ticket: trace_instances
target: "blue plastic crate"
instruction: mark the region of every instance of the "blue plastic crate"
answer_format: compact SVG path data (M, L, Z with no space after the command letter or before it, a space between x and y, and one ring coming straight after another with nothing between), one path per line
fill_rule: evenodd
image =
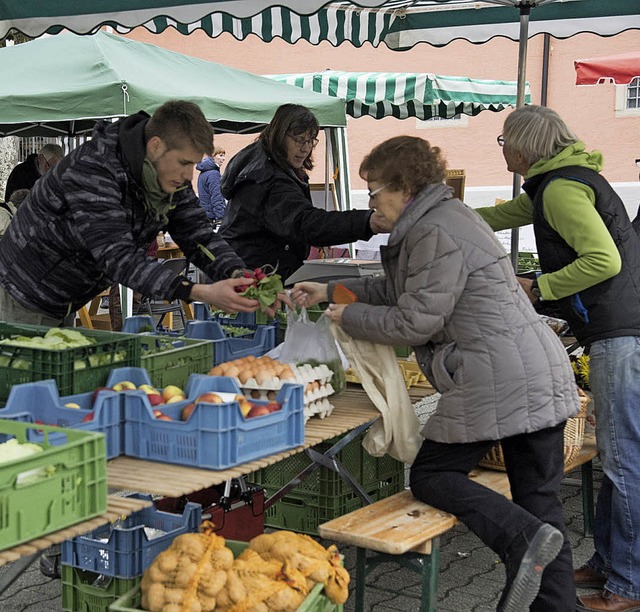
M269 325L259 325L253 338L230 337L226 335L219 322L215 321L189 321L185 331L188 338L200 339L213 341L213 366L247 356L261 357L274 348L276 343L276 327Z
M123 411L121 407L121 400L116 392L106 390L98 392L94 399L94 393L83 393L60 398L55 379L15 385L11 388L6 407L0 410L0 417L27 423L35 423L102 433L106 436L107 459L119 456L124 450L124 430L121 424ZM29 430L29 442L42 443L45 434L37 430ZM52 444L63 444L67 438L61 434L49 434L48 440ZM76 403L80 408L68 408L64 406L69 403ZM86 421L82 420L93 413L93 418Z
M275 325L278 319L269 319L266 314L260 312L248 313L240 312L233 314L218 314L212 315L210 306L201 302L195 302L191 305L193 306L194 319L200 321L216 321L226 325L234 325L252 328L265 324L270 325Z
M303 386L298 384L284 384L275 399L282 405L281 410L257 417L245 418L240 411L238 403L234 401L216 404L198 403L187 421L180 421L182 409L205 392L241 393L236 381L231 378L200 375L191 375L186 390L188 400L155 407L173 420L169 421L154 418L153 409L143 391L125 392L125 454L143 459L186 465L193 467L212 469L224 469L267 456L301 445L304 441L304 423ZM252 400L254 404L268 404L268 401Z
M185 507L182 515L160 511L153 507L146 508L130 515L116 525L104 525L85 535L76 537L61 544L62 564L104 575L119 578L134 578L141 575L159 553L168 548L175 537L181 534L198 531L201 523L202 507L198 504L188 502ZM150 539L145 532L145 527L161 530L165 534ZM148 495L134 494L130 496L142 499L151 499Z

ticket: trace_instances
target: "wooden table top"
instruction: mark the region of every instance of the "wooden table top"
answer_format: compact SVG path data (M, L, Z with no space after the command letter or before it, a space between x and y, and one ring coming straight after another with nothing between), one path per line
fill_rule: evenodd
M152 505L152 501L109 495L107 511L101 515L39 538L0 552L0 566L17 560L22 557L47 549L52 545L91 531L101 526L114 521L121 517L128 516L132 513Z

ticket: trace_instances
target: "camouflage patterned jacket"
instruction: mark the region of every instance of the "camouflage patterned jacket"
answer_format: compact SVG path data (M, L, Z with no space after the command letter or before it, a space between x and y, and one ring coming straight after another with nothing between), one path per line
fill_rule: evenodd
M115 281L154 299L171 299L184 292L183 278L164 268L154 259L144 253L160 231L168 231L188 259L214 280L230 276L233 271L244 266L243 262L223 240L215 234L190 184L175 192L167 223L162 223L145 212L142 196L142 167L145 154L144 126L148 120L147 113L138 113L112 124L100 123L94 129L91 140L74 150L36 185L18 211L0 243L0 282L7 292L24 307L58 318L76 310ZM204 255L198 245L204 246L216 256L213 262Z

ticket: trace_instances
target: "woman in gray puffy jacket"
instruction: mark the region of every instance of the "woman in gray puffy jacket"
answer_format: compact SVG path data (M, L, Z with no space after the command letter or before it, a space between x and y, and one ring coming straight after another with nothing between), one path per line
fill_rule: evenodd
M362 162L359 173L368 183L371 208L381 216L391 233L387 247L380 248L385 276L340 281L358 297L354 304L331 304L327 315L353 337L390 345L413 345L421 369L441 395L437 408L422 430L424 441L411 469L410 483L413 494L422 501L455 515L499 555L506 567L506 585L497 609L502 611L570 612L575 608L575 594L570 546L566 534L558 491L563 475L565 421L581 409L568 357L559 339L536 313L518 283L508 257L488 225L476 213L451 195L451 189L444 184L445 164L439 149L420 138L400 136L379 144ZM468 475L498 440L502 445L513 501L469 479ZM291 294L295 302L305 306L332 299L335 284L298 283Z

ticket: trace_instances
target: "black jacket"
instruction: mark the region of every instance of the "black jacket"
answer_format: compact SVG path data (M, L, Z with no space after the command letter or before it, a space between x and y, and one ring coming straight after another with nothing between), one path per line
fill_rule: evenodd
M251 269L268 264L277 267L284 280L300 267L309 254L311 246L328 246L369 239L373 235L368 222L372 212L368 210L339 211L327 211L314 207L312 203L308 183L298 178L293 171L284 170L269 157L260 142L255 142L236 154L229 163L222 179L222 194L229 201L219 232Z
M35 183L41 176L37 164L38 153L34 153L29 155L25 161L15 166L11 172L8 178L5 191L5 196L4 201L8 202L13 192L19 189L31 189Z
M558 178L573 180L586 184L594 191L596 198L596 209L614 240L622 260L622 268L619 274L584 290L577 294L558 300L562 316L569 322L572 332L584 346L604 338L640 335L640 241L629 219L621 199L602 176L589 168L576 166L557 169L528 179L522 186L532 201L532 215L541 269L543 273L554 272L568 265L577 258L577 254L544 218L543 205L543 191L549 183Z
M149 115L139 113L111 124L99 123L93 131L91 140L74 150L64 158L34 186L28 199L21 204L0 243L0 282L7 292L24 307L45 313L53 318L62 318L82 306L115 281L154 299L172 299L185 288L182 278L145 254L160 230L168 230L187 258L213 279L223 278L244 265L226 243L215 234L189 183L174 193L166 225L146 212L143 202L142 168L146 150L144 130ZM213 262L202 253L199 244L210 250L217 259Z

